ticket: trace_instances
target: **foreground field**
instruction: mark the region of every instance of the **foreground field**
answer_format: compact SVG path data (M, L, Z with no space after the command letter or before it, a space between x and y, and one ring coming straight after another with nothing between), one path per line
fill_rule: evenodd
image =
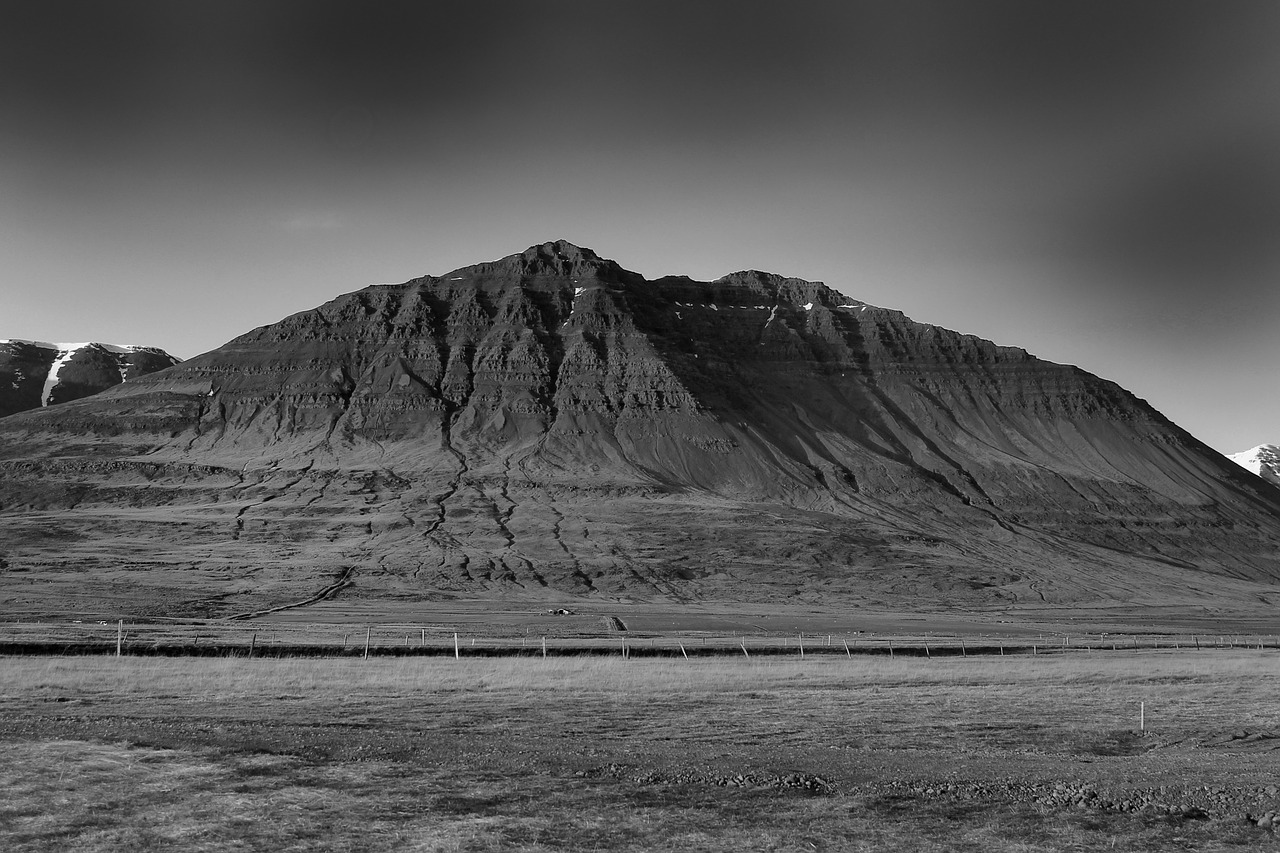
M1280 657L1273 651L1167 651L1034 658L685 660L630 659L328 659L0 658L0 839L5 850L858 850L1275 849L1274 835L1243 820L1276 808L1280 771Z

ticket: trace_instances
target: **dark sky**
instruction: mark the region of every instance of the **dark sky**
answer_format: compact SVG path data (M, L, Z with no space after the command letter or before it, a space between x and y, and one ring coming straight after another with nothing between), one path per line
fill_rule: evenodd
M158 344L185 358L354 288L448 270L564 237L651 277L676 272L707 279L749 267L820 280L852 296L1114 378L1224 453L1280 440L1280 240L1280 2L1227 0L748 2L242 2L0 1L0 337Z

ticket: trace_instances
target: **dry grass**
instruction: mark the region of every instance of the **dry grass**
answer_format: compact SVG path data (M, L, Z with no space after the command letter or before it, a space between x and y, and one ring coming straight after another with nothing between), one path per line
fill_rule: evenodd
M596 657L438 659L434 658L316 659L310 658L185 658L41 657L0 659L0 681L8 690L73 689L107 693L256 694L265 689L310 692L369 690L392 692L495 691L555 692L567 689L630 694L657 691L690 693L799 687L809 690L875 686L885 688L928 685L1002 687L1036 689L1043 684L1108 686L1182 684L1202 690L1218 684L1233 689L1280 680L1280 654L1248 651L1150 652L1126 654L1100 653L1030 657L910 658L771 658L631 659Z
M495 778L427 772L408 774L393 764L376 762L319 768L281 756L211 756L179 750L154 750L115 744L53 742L6 746L0 753L6 797L0 811L7 851L183 851L190 853L239 850L288 851L551 851L555 850L644 851L835 851L987 851L1231 849L1260 840L1240 827L1183 825L1135 817L1046 812L1028 807L980 804L966 806L785 796L770 792L725 790L686 791L621 789L617 785L534 776Z
M1252 652L1205 652L1197 654L1158 653L890 661L872 658L633 660L594 657L537 659L292 659L30 658L0 659L0 697L60 697L104 701L259 703L344 706L355 700L407 700L445 707L472 697L501 696L503 702L629 702L638 707L729 703L722 713L731 719L739 713L731 701L736 695L758 705L762 697L785 714L874 713L899 729L933 725L941 719L976 718L1060 729L1138 727L1139 703L1144 703L1146 726L1156 730L1238 727L1280 729L1280 708L1267 699L1280 693L1280 654Z
M1263 836L1227 819L1186 823L1150 816L1050 808L1024 802L927 798L885 793L877 784L909 779L1082 779L1104 787L1221 784L1274 777L1280 763L1267 754L1217 752L1202 745L1226 731L1279 729L1280 654L1207 651L1199 654L1063 655L1037 658L785 659L331 659L0 658L0 848L17 851L430 850L905 850L1232 849L1259 844ZM813 772L840 784L833 796L694 783L637 783L634 778L656 768L664 773ZM1135 739L1137 702L1146 701L1151 738Z

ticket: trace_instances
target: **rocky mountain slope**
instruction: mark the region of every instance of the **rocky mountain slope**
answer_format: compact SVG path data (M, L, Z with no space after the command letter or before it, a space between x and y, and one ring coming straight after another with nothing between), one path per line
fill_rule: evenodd
M1272 483L1280 485L1280 446L1272 444L1264 444L1247 451L1229 455L1228 458L1255 474Z
M1280 594L1280 493L1208 448L1113 382L843 296L825 285L750 270L706 283L672 276L651 281L571 244L556 241L496 261L395 285L369 287L250 332L211 352L78 402L0 420L0 553L8 567L0 597L19 610L42 595L124 596L157 612L225 615L330 596L407 599L454 595L741 601L964 608L1053 604L1234 606Z
M181 361L159 348L98 343L54 343L3 338L0 342L0 417L31 409L69 401L92 395L112 386L176 364Z

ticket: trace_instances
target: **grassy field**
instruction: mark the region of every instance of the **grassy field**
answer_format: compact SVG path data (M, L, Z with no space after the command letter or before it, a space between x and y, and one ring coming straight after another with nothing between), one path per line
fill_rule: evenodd
M1277 807L1280 772L1280 656L1273 651L1166 651L1006 658L542 659L198 659L81 657L0 658L0 847L6 850L810 850L1274 850L1274 836L1242 819Z
M863 655L944 656L1046 654L1156 650L1200 650L1223 649L1280 650L1280 635L1261 631L1189 630L1148 629L1121 633L1079 623L1039 624L898 615L897 621L861 619L855 624L893 629L886 631L854 629L851 620L836 625L826 617L683 614L627 614L627 621L601 613L558 616L526 608L502 613L476 606L473 610L434 613L445 620L433 622L355 621L321 622L286 619L231 621L194 620L100 621L45 621L0 623L0 655L77 655L100 654L153 655L294 657L313 656L545 656L579 656L587 653L644 656Z

